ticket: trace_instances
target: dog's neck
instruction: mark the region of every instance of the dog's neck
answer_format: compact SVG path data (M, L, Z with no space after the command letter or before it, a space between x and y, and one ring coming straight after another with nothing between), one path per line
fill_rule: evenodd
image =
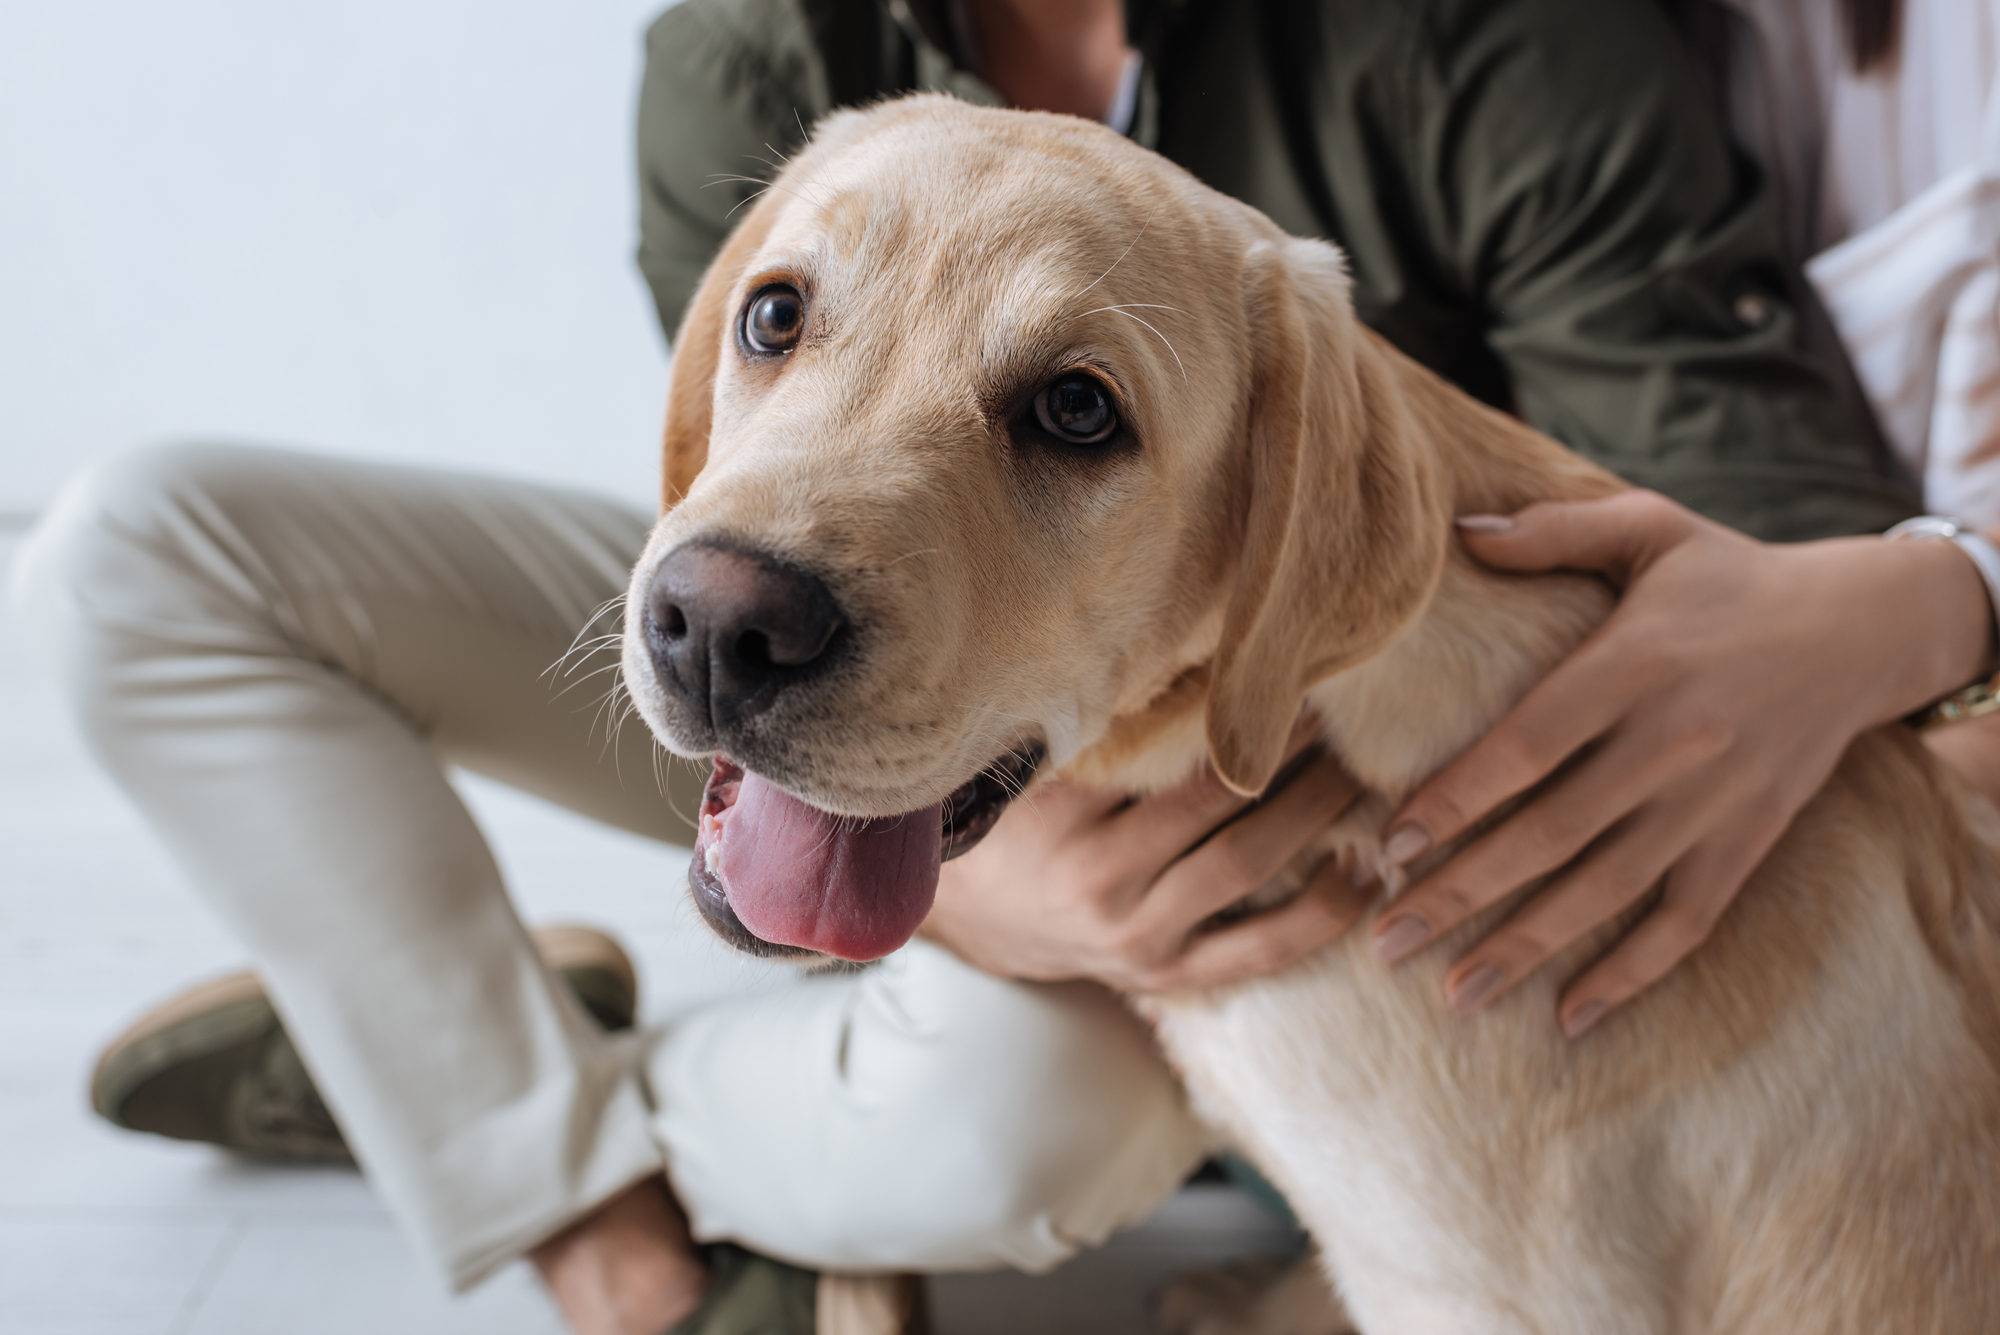
M1306 703L1322 719L1328 741L1358 779L1396 804L1434 771L1478 738L1603 619L1610 609L1611 593L1599 580L1576 576L1507 577L1485 570L1455 550L1429 606L1406 634L1385 652L1312 688Z

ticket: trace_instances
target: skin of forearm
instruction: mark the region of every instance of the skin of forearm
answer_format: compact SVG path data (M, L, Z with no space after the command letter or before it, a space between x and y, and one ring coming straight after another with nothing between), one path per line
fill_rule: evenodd
M1897 585L1918 620L1907 647L1908 671L1887 702L1892 716L1907 713L1954 692L1994 670L1996 655L1996 631L1990 597L1974 563L1952 543L1937 540L1920 540L1887 544L1899 568Z

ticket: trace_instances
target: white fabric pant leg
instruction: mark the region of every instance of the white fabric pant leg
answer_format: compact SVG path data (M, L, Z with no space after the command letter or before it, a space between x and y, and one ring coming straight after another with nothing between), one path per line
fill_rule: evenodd
M706 1009L665 1033L649 1064L659 1105L655 1121L673 1180L699 1239L735 1238L800 1264L833 1269L1047 1269L1148 1213L1174 1191L1201 1159L1209 1141L1144 1027L1119 999L1095 984L1022 984L981 973L922 939L860 973L805 978L786 992Z
M661 1165L633 1055L601 1034L534 955L485 842L444 775L439 754L638 830L686 837L656 788L642 729L614 767L585 687L560 700L544 673L624 581L650 516L605 500L509 482L230 447L174 447L116 460L78 479L61 496L22 552L15 587L34 634L51 650L93 747L248 948L359 1160L409 1237L459 1285L469 1284L575 1215Z
M102 466L66 490L16 563L16 596L57 664L95 748L246 942L369 1176L413 1240L463 1286L659 1164L637 1044L605 1040L533 956L484 842L441 773L439 754L610 823L686 843L697 773L671 768L678 801L663 799L645 731L628 727L608 750L591 685L563 697L543 674L623 583L649 517L604 500L534 485L234 448L179 447ZM1200 1134L1145 1035L1099 990L1008 985L924 946L877 970L801 983L797 993L718 1007L675 1028L652 1063L665 1088L657 1129L674 1162L674 1186L704 1231L815 1264L1044 1266L1162 1200L1199 1154ZM613 661L609 646L576 675Z

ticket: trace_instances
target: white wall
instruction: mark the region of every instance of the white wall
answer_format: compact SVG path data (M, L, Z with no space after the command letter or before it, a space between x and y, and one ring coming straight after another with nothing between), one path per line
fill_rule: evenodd
M643 27L662 0L0 0L0 513L37 509L84 461L142 441L195 437L241 439L539 475L651 497L665 366L664 345L631 258L636 232L631 140Z

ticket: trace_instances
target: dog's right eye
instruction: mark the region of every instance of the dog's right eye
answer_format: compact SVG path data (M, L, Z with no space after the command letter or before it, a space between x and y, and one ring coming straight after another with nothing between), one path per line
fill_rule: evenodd
M752 297L743 317L743 338L748 347L755 352L773 354L788 352L797 344L804 328L804 300L796 290L788 286L773 286L761 290Z
M1110 437L1119 424L1111 393L1095 378L1075 372L1062 376L1044 388L1035 400L1035 412L1040 425L1051 434L1071 444L1088 445L1101 443Z

